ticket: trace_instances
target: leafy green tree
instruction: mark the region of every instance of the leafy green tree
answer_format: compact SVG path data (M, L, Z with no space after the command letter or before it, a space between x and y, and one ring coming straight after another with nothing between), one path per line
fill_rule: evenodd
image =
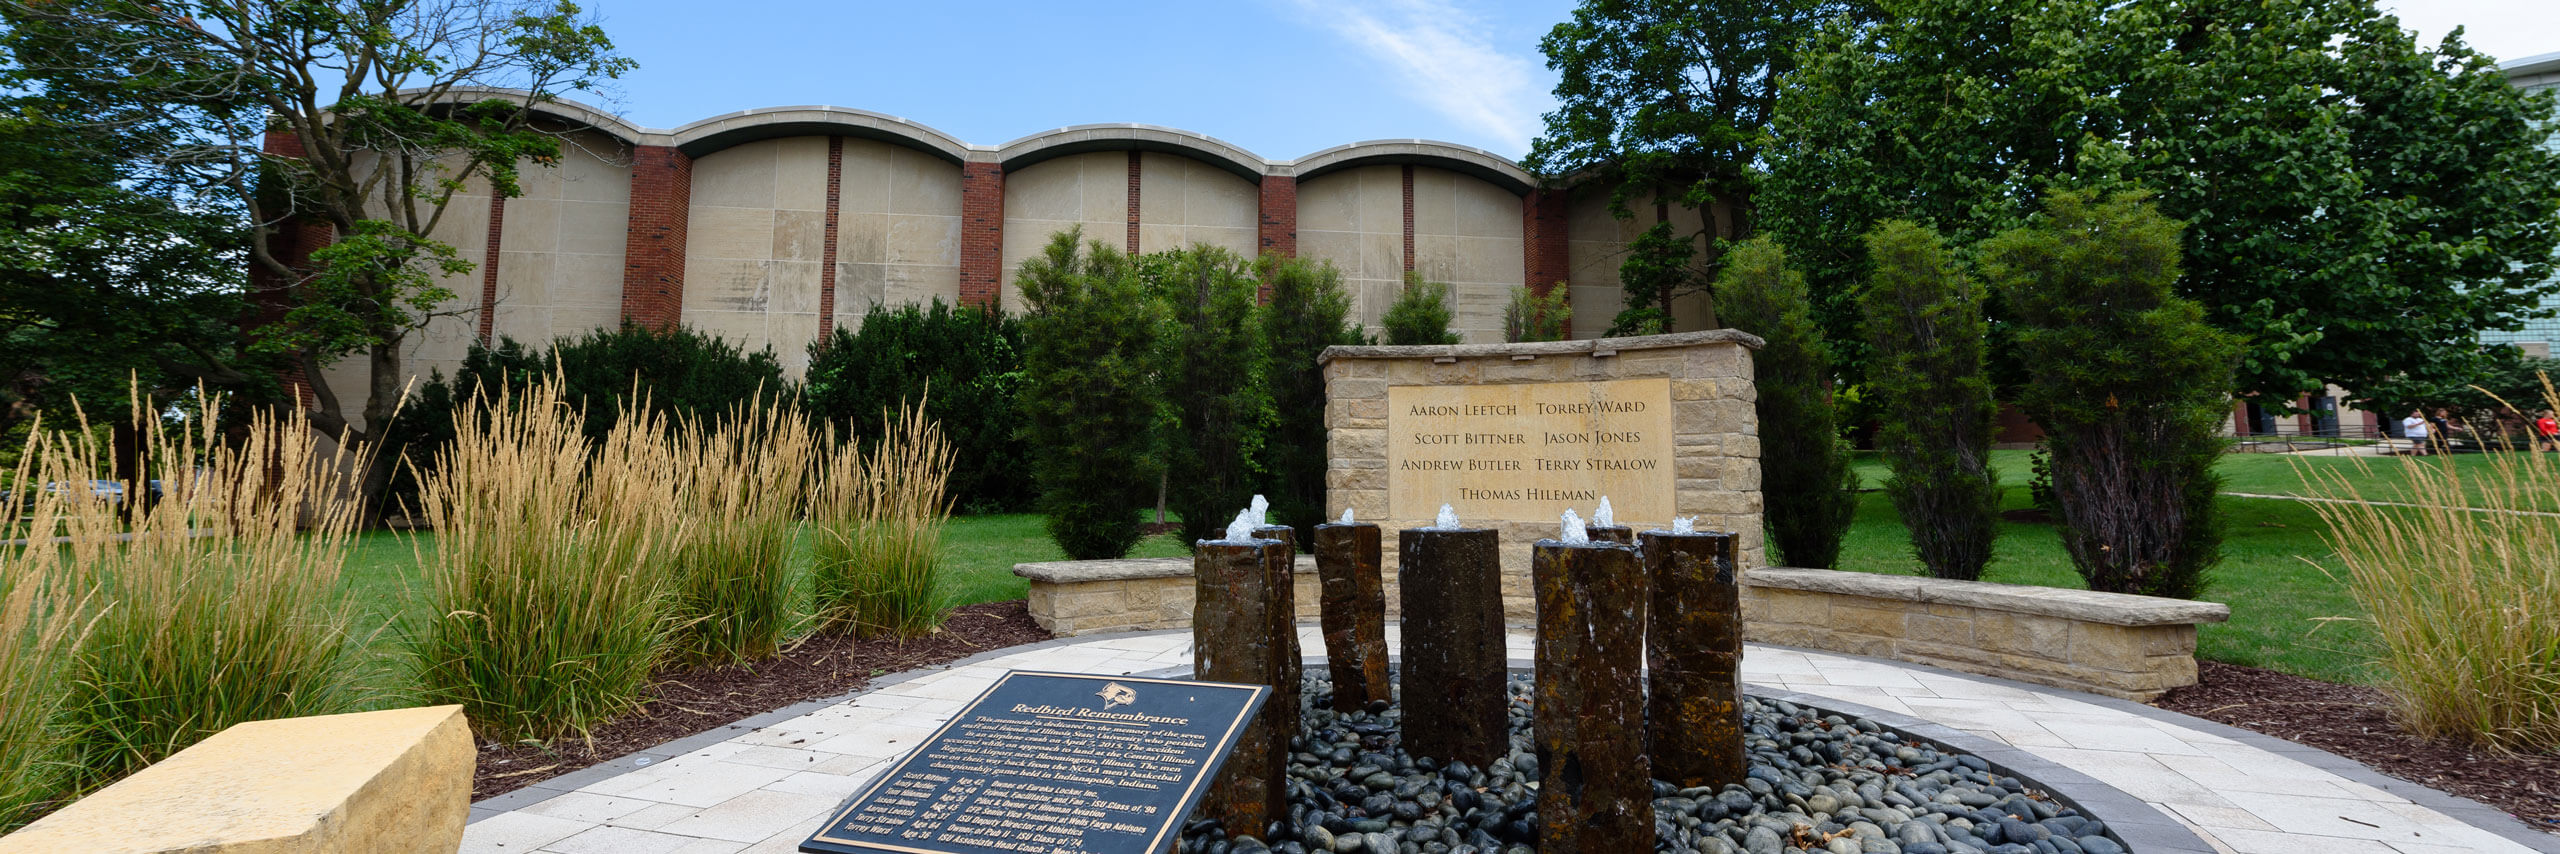
M1874 354L1868 387L1881 421L1877 443L1892 472L1884 488L1910 532L1916 555L1933 577L1976 580L1991 557L2002 490L1988 464L1996 407L1985 369L1984 294L1934 231L1907 220L1888 220L1865 240L1875 268L1863 299L1866 338Z
M2361 390L2401 378L2467 377L2479 363L2478 333L2515 326L2551 288L2553 248L2560 243L2560 154L2545 149L2552 96L2519 92L2456 34L2423 48L2370 0L2059 0L1899 0L1868 26L1831 28L1804 54L1773 117L1768 179L1759 198L1763 223L1799 254L1830 330L1855 324L1852 293L1872 262L1856 237L1888 217L1933 221L1963 246L2024 223L2051 189L2152 189L2163 214L2186 222L2179 295L2203 303L2208 323L2249 341L2236 373L2236 390L2280 402L2330 382Z
M1830 387L1833 378L1827 342L1813 319L1803 276L1787 266L1785 249L1766 236L1733 246L1716 284L1718 303L1731 327L1760 336L1766 345L1753 355L1766 519L1775 559L1790 567L1829 568L1836 563L1842 540L1854 516L1859 478L1850 467L1847 444L1840 435Z
M1611 211L1622 219L1633 217L1627 203L1647 197L1699 212L1704 234L1680 234L1665 222L1650 228L1621 267L1628 307L1611 322L1611 335L1668 331L1672 301L1681 293L1699 291L1713 277L1715 258L1697 259L1699 240L1739 240L1750 231L1762 153L1781 80L1796 67L1795 47L1832 19L1860 20L1871 14L1868 0L1583 0L1570 21L1555 26L1540 44L1550 67L1558 72L1557 109L1545 116L1546 133L1534 142L1527 162L1533 170L1550 175L1585 173L1611 176Z
M1024 375L1021 359L1021 321L994 310L968 305L952 308L936 297L929 306L871 306L857 329L838 326L827 339L812 344L802 403L813 414L826 417L868 444L883 436L882 413L921 401L926 416L938 423L956 450L948 488L955 504L974 513L1029 509L1034 495L1025 477L1028 455L1020 433L1019 391Z
M243 402L271 400L277 392L270 374L239 347L245 236L236 207L215 198L187 204L150 191L151 159L161 142L151 129L82 122L87 109L69 93L27 87L10 76L8 59L0 56L0 81L16 82L19 90L0 97L0 307L0 428L0 435L10 435L29 418L40 414L56 425L71 423L76 400L96 419L115 425L117 477L131 479L135 438L126 419L110 416L136 387L153 402L173 403L199 384Z
M572 3L541 0L331 0L289 4L140 0L22 0L0 4L0 43L16 61L7 83L43 91L82 108L58 121L151 129L160 147L150 161L163 167L139 185L181 204L216 197L245 213L251 264L270 283L254 296L278 315L259 329L259 347L298 363L311 378L337 357L362 355L368 370L359 431L331 387L315 382L314 429L368 443L380 441L404 392L403 344L454 296L437 281L469 270L472 264L434 236L454 195L475 184L503 196L518 196L523 165L557 163L563 143L526 108L563 92L592 89L634 67ZM325 228L336 241L304 258L276 252L280 235L309 225ZM299 155L270 155L262 141L270 132L290 137Z
M1512 343L1565 340L1572 315L1567 285L1557 283L1543 296L1525 284L1514 288L1504 311L1505 342Z
M1032 475L1051 536L1070 557L1078 560L1122 558L1140 538L1138 508L1152 496L1163 464L1157 450L1161 386L1158 377L1157 339L1164 324L1161 304L1147 292L1134 259L1099 241L1080 247L1081 227L1054 235L1042 254L1021 263L1016 282L1028 306L1023 329L1025 380L1020 396Z
M1392 345L1434 345L1459 343L1460 337L1450 330L1453 313L1448 301L1450 287L1444 283L1427 281L1415 273L1407 272L1403 289L1383 314L1381 323L1385 334L1385 343Z
M1327 346L1361 344L1360 330L1349 321L1349 300L1343 288L1339 271L1330 263L1266 255L1257 263L1268 294L1260 330L1269 360L1269 391L1273 415L1265 440L1266 466L1271 483L1271 520L1299 529L1303 548L1312 548L1313 526L1326 520L1326 474L1329 464L1325 415L1327 397L1319 356Z
M1166 500L1179 519L1184 543L1221 538L1227 521L1259 491L1264 430L1271 416L1264 339L1257 333L1259 281L1247 261L1225 250L1201 245L1157 254L1149 279L1164 306L1169 325L1161 339L1161 396L1168 408Z
M2091 191L2058 191L2050 195L2041 218L1996 237L1981 248L1984 275L2005 299L2018 328L2014 339L2028 376L2017 403L2046 430L2053 507L2066 550L2092 590L2190 598L2203 591L2207 571L2220 557L2221 527L2215 501L2221 480L2212 470L2228 442L2219 432L2228 411L2227 389L2242 341L2205 323L2201 306L2172 293L2180 272L2179 224L2165 217L2139 193L2118 193L2101 200Z

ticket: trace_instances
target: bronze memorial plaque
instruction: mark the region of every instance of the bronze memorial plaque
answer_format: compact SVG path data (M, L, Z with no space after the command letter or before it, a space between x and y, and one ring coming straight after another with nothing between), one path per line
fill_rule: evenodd
M1043 854L1150 854L1170 850L1174 835L1272 689L1264 686L1058 673L1010 671L937 732L837 811L799 850L806 852L910 852L914 854L977 854L981 852L1039 852Z
M1673 414L1669 379L1637 379L1585 382L1447 386L1395 386L1388 388L1387 449L1390 517L1398 520L1431 520L1441 504L1453 505L1460 519L1471 525L1487 520L1552 521L1568 506L1588 516L1601 497L1608 497L1621 524L1667 525L1674 514Z

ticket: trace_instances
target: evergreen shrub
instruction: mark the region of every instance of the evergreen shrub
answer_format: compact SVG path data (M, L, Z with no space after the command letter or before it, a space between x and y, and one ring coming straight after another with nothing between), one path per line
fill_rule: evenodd
M1985 370L1984 290L1968 275L1935 231L1910 221L1892 219L1865 238L1874 269L1862 300L1865 331L1872 349L1868 387L1881 423L1876 441L1892 472L1884 487L1911 536L1915 555L1934 577L1976 580L1991 557L2002 491L1987 464L1997 406Z
M1326 474L1329 463L1324 416L1326 405L1324 379L1317 359L1327 346L1362 344L1361 331L1349 321L1349 302L1338 270L1330 263L1267 254L1258 263L1269 294L1260 330L1269 360L1268 388L1273 416L1264 443L1272 521L1298 529L1302 548L1312 548L1313 526L1329 519L1325 502Z
M1158 449L1160 391L1156 342L1164 323L1160 304L1147 293L1134 259L1098 241L1080 247L1081 227L1056 234L1040 256L1023 261L1016 282L1029 308L1023 322L1025 382L1020 395L1032 475L1051 537L1074 560L1122 558L1140 538L1138 508L1154 497L1162 464Z
M1830 568L1836 563L1843 539L1853 519L1860 480L1850 466L1847 444L1840 436L1830 386L1833 377L1829 349L1811 308L1804 277L1788 265L1784 249L1764 236L1732 247L1713 290L1720 315L1730 327L1762 337L1766 345L1753 356L1761 443L1764 507L1773 559L1793 567Z
M1165 481L1167 506L1179 517L1184 544L1223 537L1225 523L1261 489L1262 440L1271 413L1264 340L1257 334L1259 282L1244 259L1219 248L1196 246L1151 256L1146 275L1164 306L1169 323L1161 340L1163 397L1167 406L1166 461L1172 476Z
M1382 316L1386 345L1435 345L1459 343L1460 338L1449 329L1454 316L1449 302L1450 288L1444 283L1427 281L1415 273L1407 272L1402 290Z
M2015 327L2013 340L2028 377L2016 402L2045 429L2053 510L2068 554L2091 590L2193 598L2206 586L2205 573L2221 557L2215 464L2229 442L2220 433L2242 341L2205 323L2202 305L2173 295L2180 272L2181 225L2159 213L2141 193L2118 193L2101 200L2088 191L2057 191L2034 222L1994 237L1982 247L1982 270L2004 299Z
M906 407L920 407L924 418L937 424L956 453L947 488L952 502L969 513L1030 510L1034 502L1017 398L1025 375L1022 359L1022 322L996 309L946 306L938 297L928 305L871 306L857 328L839 327L813 347L801 404L813 415L824 417L866 446L884 438L884 425L901 423L883 416Z

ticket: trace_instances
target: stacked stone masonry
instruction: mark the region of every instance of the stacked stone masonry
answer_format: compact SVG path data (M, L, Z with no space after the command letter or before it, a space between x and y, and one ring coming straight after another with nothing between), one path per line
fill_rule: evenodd
M1058 231L1083 225L1087 237L1148 252L1194 245L1218 246L1249 257L1269 253L1328 263L1341 272L1358 323L1374 331L1408 271L1452 285L1457 330L1467 343L1497 342L1511 288L1567 286L1579 317L1572 334L1594 338L1621 304L1615 271L1646 218L1615 219L1605 211L1609 188L1551 186L1507 158L1469 147L1414 139L1343 144L1292 160L1272 160L1201 134L1144 125L1087 125L1041 132L999 145L971 144L905 119L835 106L746 110L667 129L644 128L570 101L534 105L570 142L555 163L525 165L525 196L500 200L476 179L456 198L436 236L478 264L439 283L454 293L445 318L405 343L404 364L422 381L430 370L455 371L472 343L502 336L538 344L631 320L650 326L692 325L753 349L769 347L795 376L825 330L853 327L870 307L942 301L1022 308L1011 275ZM323 377L345 399L359 399L368 379L360 360L344 360ZM298 154L298 139L280 132L267 141L278 154ZM1693 327L1707 318L1701 299L1676 314ZM490 90L449 93L456 100L515 97ZM1673 211L1684 228L1696 217Z
M1759 442L1750 356L1759 339L1729 329L1670 335L1525 344L1410 347L1335 347L1326 352L1328 451L1328 518L1347 509L1390 530L1431 524L1428 517L1400 518L1390 513L1388 459L1388 395L1391 387L1583 382L1659 378L1670 381L1674 502L1678 515L1697 517L1698 529L1739 532L1746 566L1762 563ZM1535 618L1528 575L1530 543L1556 535L1556 521L1543 516L1534 520L1483 520L1468 517L1460 506L1462 522L1502 530L1506 620L1523 626ZM1393 554L1384 568L1392 604L1398 574ZM1669 519L1627 519L1638 527L1667 526Z
M1027 608L1040 626L1061 637L1108 632L1191 628L1197 590L1190 558L1158 558L1091 561L1067 561L1017 564L1013 573L1030 581ZM1295 568L1293 591L1298 623L1310 623L1318 620L1320 596L1318 576L1313 555L1299 555Z
M2196 683L2196 624L2227 621L2230 610L2222 604L2088 591L1810 569L1762 568L1749 571L1742 604L1749 641L1909 661L2145 702L2172 688Z

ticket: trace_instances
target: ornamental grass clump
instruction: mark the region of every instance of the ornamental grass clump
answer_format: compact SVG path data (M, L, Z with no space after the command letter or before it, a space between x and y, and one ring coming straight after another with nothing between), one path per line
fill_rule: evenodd
M2382 462L2403 467L2407 491L2366 496L2369 469L2298 468L2311 492L2352 501L2312 505L2327 524L2326 539L2347 571L2350 591L2373 623L2382 645L2382 664L2403 725L2423 736L2453 738L2499 750L2542 753L2560 749L2560 607L2560 518L2539 511L2560 502L2560 459L2536 453L2502 453L2467 471L2449 455Z
M88 493L90 478L115 469L95 430L50 434L40 452L38 481L72 487L53 530L65 539L49 559L61 561L56 579L95 605L87 636L71 662L58 730L70 776L63 796L76 796L140 770L232 725L252 720L350 712L360 703L350 611L335 589L358 517L355 477L363 466L342 441L329 451L302 413L262 409L241 418L244 438L226 439L217 432L219 402L200 395L207 405L195 416L173 426L149 400L137 396L131 409L139 476L116 497ZM146 499L149 480L161 484L158 500Z
M0 687L0 764L0 833L19 826L47 810L64 787L64 771L52 730L68 686L67 665L85 637L84 602L71 588L61 548L0 547ZM27 536L28 531L56 531L64 509L64 493L31 488L57 473L37 469L44 435L40 428L29 435L7 487L11 498L0 502L11 537Z
M682 508L700 521L669 567L670 656L686 663L745 662L774 656L793 617L791 561L798 521L808 502L809 473L816 460L818 437L789 400L774 396L735 407L713 427L688 419L676 433L676 452L683 465Z
M556 377L478 397L421 485L422 508L438 533L432 553L420 556L432 581L432 617L413 633L424 695L429 702L463 704L478 734L501 739L546 739L586 730L636 706L657 660L664 629L660 568L683 542L694 517L677 506L678 458L661 422L643 406L628 409L598 448L582 434L583 417L563 400Z
M917 637L936 629L947 610L941 576L941 544L949 503L945 488L957 456L937 423L926 418L922 407L902 407L895 417L886 416L884 436L866 455L851 442L837 446L828 459L824 486L812 516L817 532L815 575L816 609L820 631L876 636Z

